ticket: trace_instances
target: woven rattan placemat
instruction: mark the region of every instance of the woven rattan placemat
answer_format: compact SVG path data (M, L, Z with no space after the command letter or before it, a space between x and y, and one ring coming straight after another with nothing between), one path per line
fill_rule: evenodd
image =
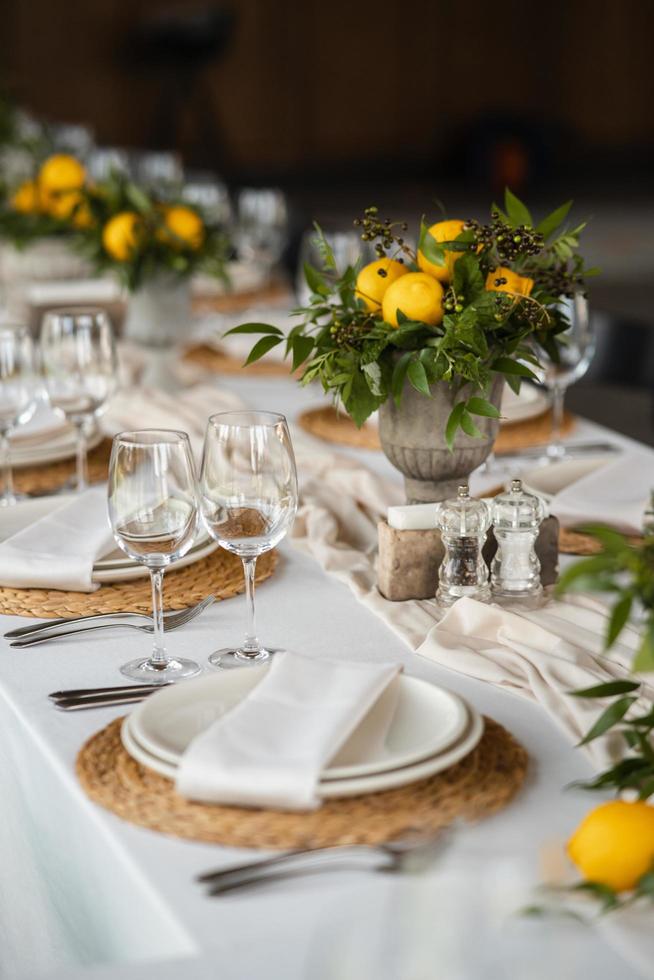
M0 613L41 618L72 617L112 612L138 612L148 614L153 610L149 577L102 586L93 593L37 589L0 588ZM242 592L244 588L242 563L238 557L219 548L210 555L177 571L168 571L164 581L164 608L170 610L183 609L214 593L217 599L226 599ZM277 564L277 553L272 551L261 555L257 562L256 581L261 582L271 576Z
M349 417L332 406L324 406L304 411L298 418L299 425L309 433L331 443L374 450L381 448L378 430L374 424L367 423L359 430ZM495 452L508 452L528 446L546 444L551 438L551 413L548 411L534 419L503 425L500 429L494 447ZM574 417L566 412L562 429L563 435L568 435L574 426Z
M268 361L264 358L245 367L243 357L235 357L205 344L199 344L188 349L182 358L185 362L198 366L209 372L216 373L231 374L245 372L250 375L269 376L289 376L289 365L283 362L275 361Z
M16 490L21 493L32 494L42 494L56 491L62 488L75 474L76 464L75 457L55 463L13 469L13 474ZM112 442L111 438L104 438L99 444L88 453L88 470L90 483L100 482L107 479Z
M485 732L478 746L461 762L440 774L398 789L351 798L326 801L319 810L305 814L192 803L177 795L172 782L137 763L123 748L120 738L121 719L117 719L92 737L82 748L77 759L77 774L89 798L131 823L180 837L240 847L279 849L353 843L378 844L413 830L436 831L456 819L479 820L505 807L519 790L525 778L528 759L526 751L502 726L486 718Z

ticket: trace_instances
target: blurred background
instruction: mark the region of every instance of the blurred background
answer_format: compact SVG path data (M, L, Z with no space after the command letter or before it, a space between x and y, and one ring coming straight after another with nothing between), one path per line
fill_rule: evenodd
M231 0L224 4L169 3L164 0L4 0L0 44L1 88L24 109L61 127L63 144L85 139L79 125L92 133L95 147L175 152L191 182L220 180L233 198L241 187L280 187L289 211L284 261L293 279L302 235L314 217L328 228L347 228L364 207L374 202L392 217L414 220L424 211L437 219L440 200L451 217L481 217L507 184L541 214L573 196L576 218L590 220L581 242L590 264L602 266L602 276L593 281L590 299L600 321L598 352L587 376L569 393L569 407L653 444L654 314L650 297L654 268L654 76L652 49L654 6L649 0L551 0L547 3L428 0L407 5L369 0Z

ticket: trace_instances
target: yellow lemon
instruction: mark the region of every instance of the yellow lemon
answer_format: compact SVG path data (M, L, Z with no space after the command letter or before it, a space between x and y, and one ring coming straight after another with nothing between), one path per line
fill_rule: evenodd
M48 158L42 165L39 172L39 182L43 190L48 193L80 189L83 185L86 177L85 167L74 157L67 154L57 154Z
M486 289L492 291L507 292L524 296L530 295L534 285L534 280L528 277L521 276L509 268L500 266L496 268L494 272L488 274L486 281ZM497 285L496 281L503 278L507 282Z
M118 261L126 261L130 259L138 247L142 225L138 214L131 211L124 211L117 214L110 219L103 228L102 235L103 245L108 254Z
M165 225L162 231L161 239L179 247L188 247L192 249L198 249L202 246L205 235L205 229L203 221L195 211L185 206L178 205L165 208L163 220ZM172 234L166 234L167 230Z
M384 258L372 262L363 267L358 274L356 284L356 296L362 299L369 310L374 311L379 309L384 296L389 286L400 277L408 272L405 265L396 260Z
M419 267L426 273L441 281L449 281L452 276L454 263L459 259L464 252L449 250L445 250L445 264L440 266L428 260L419 249L417 257ZM465 222L453 219L439 222L433 225L428 229L433 238L438 242L454 241L463 230Z
M443 320L443 311L442 305L443 289L440 283L430 275L410 272L393 282L385 292L382 303L384 321L394 326L398 326L397 313L398 309L411 320L419 321L435 326Z
M20 185L11 198L10 203L12 208L16 211L23 213L34 213L39 211L41 206L41 197L38 185L36 181L29 180Z
M48 195L46 208L50 215L61 221L70 221L76 228L86 228L93 224L93 216L86 201L80 191L74 190Z
M632 890L641 876L651 869L654 859L654 807L642 802L630 802L615 800L601 805L588 813L567 844L568 855L587 881L592 881L606 885L618 892Z

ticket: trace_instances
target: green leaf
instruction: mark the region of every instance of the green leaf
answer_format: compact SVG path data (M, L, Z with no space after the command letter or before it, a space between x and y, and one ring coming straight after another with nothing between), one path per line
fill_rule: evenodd
M396 404L399 407L403 390L408 367L413 355L413 351L407 351L401 355L394 367L391 382L391 391Z
M572 887L572 891L581 891L589 893L601 903L602 911L605 912L618 907L620 903L616 892L608 886L599 882L585 881Z
M304 336L299 334L293 337L291 343L293 355L292 366L292 371L296 371L302 363L304 363L311 354L314 347L314 341L313 337Z
M352 377L352 384L345 404L345 408L359 429L366 420L379 406L381 399L373 394L363 373L357 370Z
M437 266L444 267L446 263L445 249L442 248L430 232L423 219L421 222L419 242L418 247L427 260Z
M382 386L382 373L380 365L376 361L372 361L361 366L366 378L370 389L373 394L377 396L383 396L385 393Z
M235 334L252 334L254 333L275 335L283 338L283 332L278 327L263 323L250 322L232 328L224 333L223 338Z
M500 418L500 413L499 409L487 400L476 396L474 396L468 399L466 407L470 413L480 416L492 418Z
M272 349L281 343L283 338L279 338L274 336L267 336L261 338L254 346L250 352L244 366L246 366L254 362L262 357Z
M407 369L407 375L412 386L421 394L431 397L430 387L424 365L418 360L411 360Z
M326 239L321 227L318 223L314 221L313 226L316 232L317 236L314 242L322 258L324 267L333 271L337 270L336 261L331 247Z
M650 624L642 639L641 645L632 664L632 670L639 672L648 672L654 670L654 630Z
M146 212L152 209L152 202L144 191L135 184L128 182L125 187L125 194L130 204L139 212Z
M622 719L632 705L638 699L634 695L628 695L620 698L614 702L603 712L589 731L579 743L579 746L585 745L604 734L618 722Z
M633 601L633 597L631 593L627 593L615 604L612 610L607 630L605 641L605 649L610 648L617 639L628 620L630 615Z
M611 571L615 568L615 561L613 557L607 554L600 554L577 562L570 566L562 572L556 587L557 594L561 594L571 587L577 579L595 576Z
M329 295L330 290L323 278L317 270L307 262L303 262L303 266L305 279L312 293L317 294L324 297Z
M526 377L534 380L538 380L533 371L525 365L520 362L507 357L502 356L495 359L491 365L491 369L500 373L508 375L517 375L521 377Z
M454 440L456 432L460 425L462 416L465 409L465 402L458 402L453 408L447 421L445 434L446 438L446 442L450 451L453 449Z
M570 200L556 209L544 218L536 227L536 231L542 235L545 241L558 229L565 219L574 201Z
M520 225L524 225L533 226L532 218L528 208L511 191L508 187L505 190L505 208L510 221L513 227Z
M474 423L471 416L465 408L461 416L460 425L461 429L468 435L473 438L481 438L482 434L478 427Z
M605 551L616 555L631 551L631 547L624 535L613 529L603 525L585 524L580 527L581 532L592 536L598 540L602 545Z
M639 682L624 680L616 680L597 685L587 688L568 692L571 696L589 698L598 698L627 693L637 690L640 686Z

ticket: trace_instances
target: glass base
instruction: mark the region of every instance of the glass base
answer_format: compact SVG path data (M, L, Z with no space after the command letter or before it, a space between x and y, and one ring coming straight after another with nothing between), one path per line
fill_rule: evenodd
M142 683L153 684L166 684L197 675L202 671L200 665L190 660L173 658L161 664L153 661L149 658L140 658L122 665L120 669L121 673L127 677Z
M0 507L7 507L15 505L15 504L32 498L27 494L16 492L0 497Z
M284 651L280 649L263 648L254 656L248 655L238 648L224 648L216 651L210 655L208 659L210 664L220 669L231 669L255 666L269 661L273 655Z

